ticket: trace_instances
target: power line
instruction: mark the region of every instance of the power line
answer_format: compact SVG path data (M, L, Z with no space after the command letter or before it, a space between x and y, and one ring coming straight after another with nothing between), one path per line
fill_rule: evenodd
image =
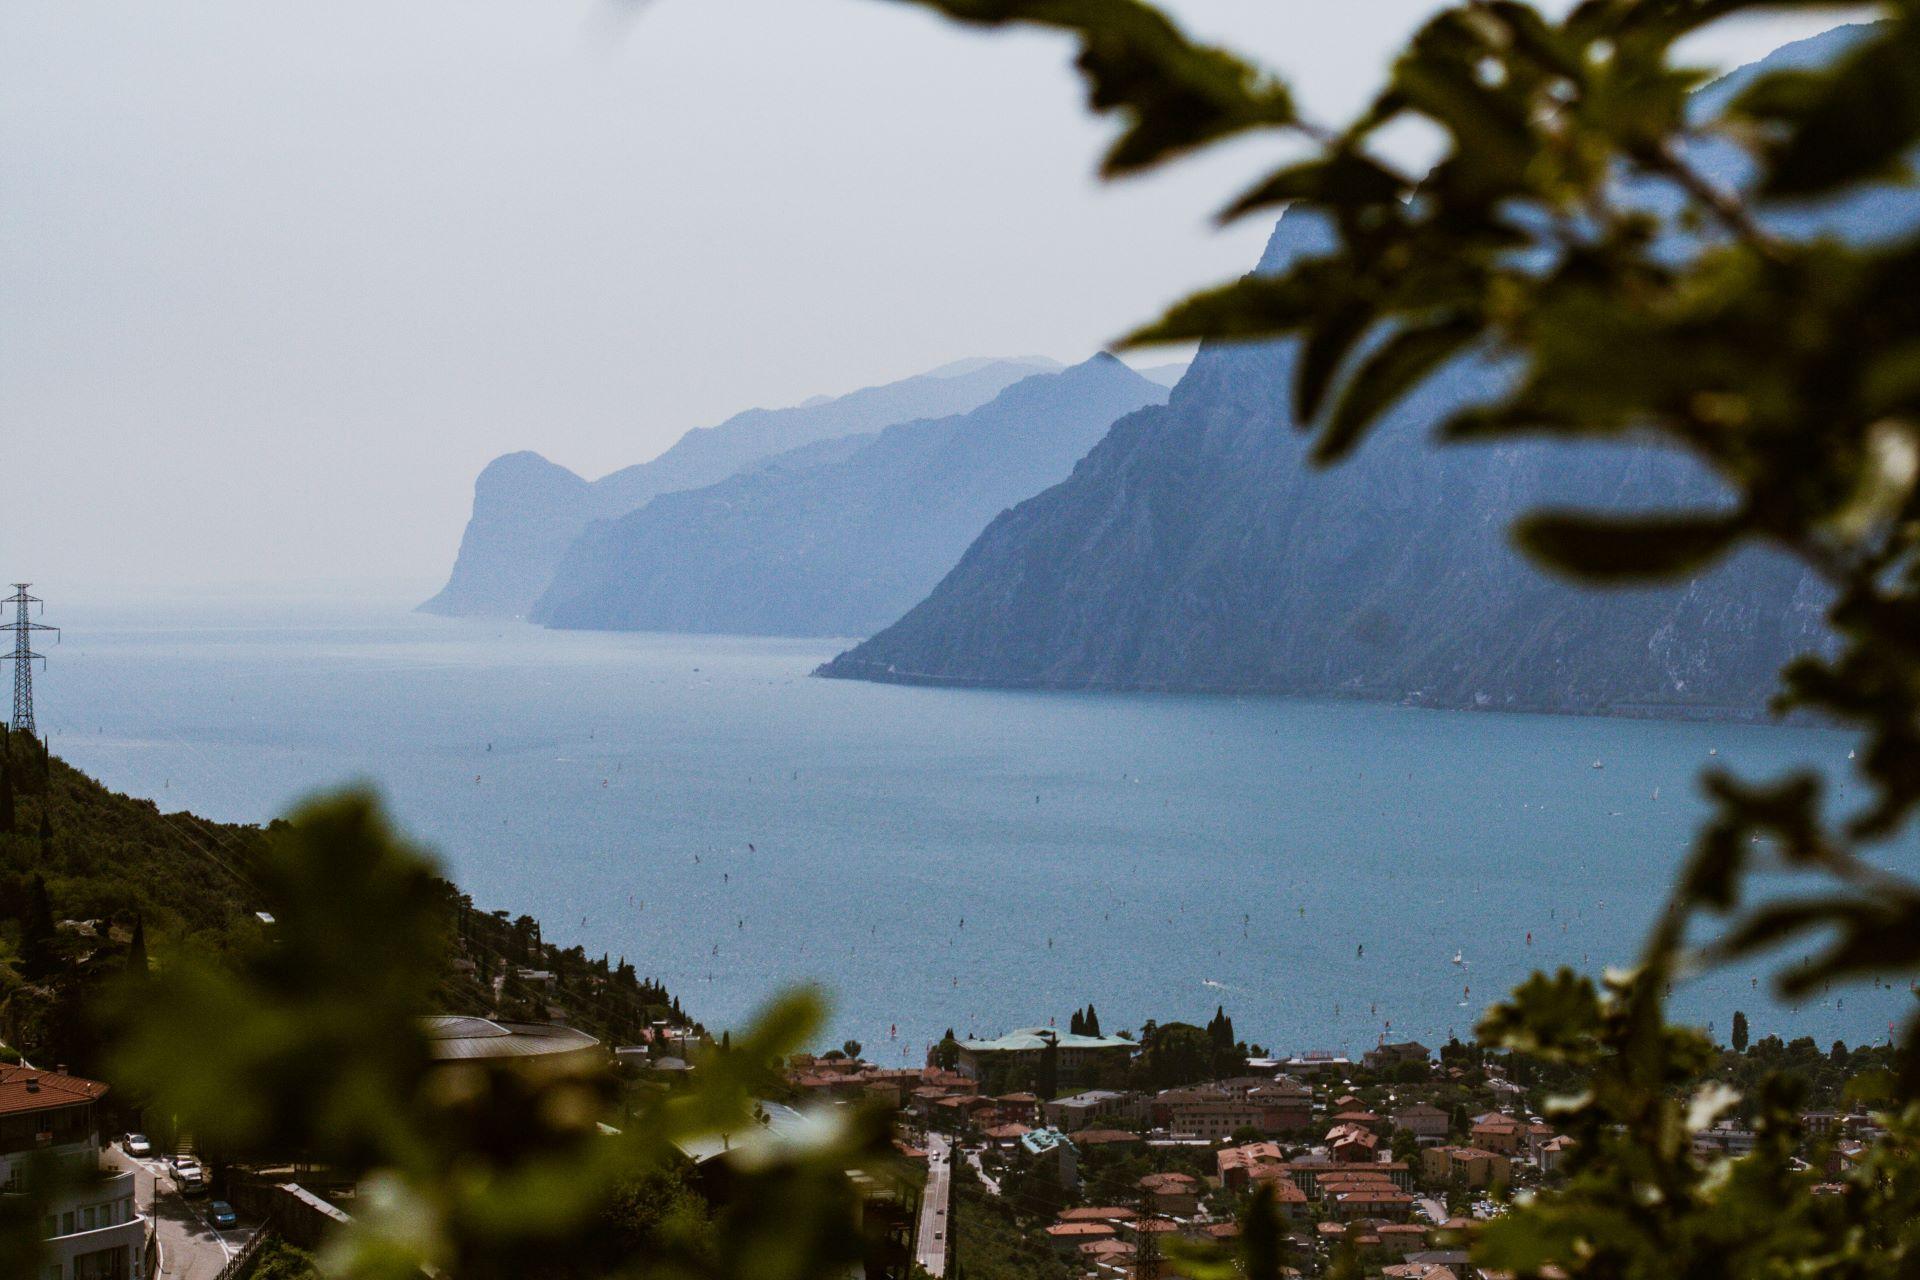
M12 730L36 736L32 694L32 661L38 658L44 665L46 658L31 648L31 631L53 631L58 635L60 629L31 621L29 615L29 605L40 604L44 610L44 601L27 593L28 583L14 583L15 593L0 603L13 604L16 609L15 619L6 626L13 631L15 639L12 652L3 656L14 663Z

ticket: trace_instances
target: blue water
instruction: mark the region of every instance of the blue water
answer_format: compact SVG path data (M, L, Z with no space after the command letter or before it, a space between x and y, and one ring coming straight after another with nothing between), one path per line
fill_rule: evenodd
M832 642L571 633L411 616L396 608L228 603L61 610L67 632L40 684L40 719L59 752L116 788L222 819L260 821L326 785L368 779L481 905L538 915L552 940L629 957L714 1028L739 1023L774 989L815 979L835 997L828 1044L852 1036L883 1062L917 1060L944 1028L987 1033L1059 1019L1091 999L1108 1029L1230 1011L1241 1036L1281 1050L1364 1049L1381 1038L1465 1036L1483 1006L1535 967L1629 960L1703 809L1693 780L1709 759L1765 774L1806 761L1843 771L1849 738L1811 729L1421 711L1372 704L1284 699L954 691L808 679ZM1787 1010L1769 1005L1759 964L1677 991L1680 1013L1723 1032L1738 1006L1765 1032L1879 1041L1907 994L1854 988Z

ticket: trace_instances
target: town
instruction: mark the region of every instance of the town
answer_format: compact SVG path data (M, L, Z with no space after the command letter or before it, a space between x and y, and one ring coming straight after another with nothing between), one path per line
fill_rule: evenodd
M898 1146L929 1172L919 1218L916 1259L929 1274L1142 1280L1181 1275L1184 1246L1229 1246L1239 1237L1252 1194L1265 1187L1285 1222L1287 1266L1301 1275L1321 1274L1337 1261L1392 1280L1491 1280L1496 1274L1469 1265L1467 1246L1473 1224L1499 1216L1516 1195L1559 1180L1575 1144L1551 1123L1547 1090L1529 1081L1535 1065L1465 1044L1382 1043L1354 1058L1322 1050L1277 1058L1237 1041L1223 1009L1207 1028L1175 1023L1102 1036L1092 1007L1072 1015L1069 1028L1031 1027L986 1040L944 1039L920 1070L887 1070L860 1059L858 1045L791 1061L785 1077L796 1106L879 1104L896 1111ZM1838 1102L1848 1075L1884 1065L1884 1051L1766 1038L1725 1057L1804 1072L1810 1094L1829 1105L1803 1112L1801 1167L1815 1194L1839 1192L1834 1179L1885 1133L1873 1116ZM1736 1158L1753 1150L1756 1135L1737 1117L1719 1119L1693 1136L1701 1159Z

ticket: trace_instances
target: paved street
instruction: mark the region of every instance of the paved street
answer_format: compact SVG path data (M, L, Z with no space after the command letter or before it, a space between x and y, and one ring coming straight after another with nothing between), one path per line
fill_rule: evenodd
M107 1158L114 1166L134 1171L138 1210L153 1217L160 1250L160 1276L165 1280L212 1280L253 1233L256 1226L243 1218L239 1227L225 1232L215 1231L204 1217L211 1197L184 1198L178 1194L163 1161L133 1159L116 1143L107 1148Z
M999 1182L986 1173L979 1150L969 1149L966 1153L966 1159L984 1188L989 1194L997 1196L1001 1194L1001 1188Z
M930 1134L926 1143L929 1155L928 1172L916 1242L916 1262L932 1276L943 1276L947 1266L952 1147L945 1135Z

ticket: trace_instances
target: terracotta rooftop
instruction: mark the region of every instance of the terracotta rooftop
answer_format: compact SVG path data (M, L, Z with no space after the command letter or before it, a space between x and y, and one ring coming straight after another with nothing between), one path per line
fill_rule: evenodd
M1129 1131L1113 1129L1089 1129L1072 1134L1076 1143L1082 1146L1127 1143L1135 1143L1143 1140L1141 1135Z
M1064 1210L1058 1216L1061 1221L1085 1221L1130 1220L1135 1217L1135 1210L1128 1207L1116 1206L1075 1208Z
M109 1093L109 1085L89 1079L22 1066L0 1067L0 1115L28 1113L95 1101Z
M1103 1222L1087 1221L1057 1222L1046 1228L1046 1233L1051 1237L1057 1239L1090 1239L1113 1236L1115 1227Z

